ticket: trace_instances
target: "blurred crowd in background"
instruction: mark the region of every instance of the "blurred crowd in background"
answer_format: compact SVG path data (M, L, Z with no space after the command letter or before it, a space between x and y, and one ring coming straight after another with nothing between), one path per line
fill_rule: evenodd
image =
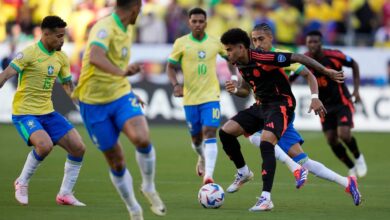
M202 7L208 11L208 20L207 33L218 37L229 28L239 27L249 32L256 24L266 22L273 28L276 43L294 50L298 46L304 44L304 34L311 30L321 30L324 34L325 45L390 47L390 0L143 0L142 14L137 21L136 30L136 42L142 44L158 44L173 43L175 39L190 32L187 26L188 18L187 11L194 7ZM68 32L67 41L75 44L71 60L77 66L87 38L88 30L98 19L111 13L116 1L112 0L0 0L0 43L9 43L12 51L21 43L36 41L40 38L40 22L45 16L53 14L62 17L68 24Z

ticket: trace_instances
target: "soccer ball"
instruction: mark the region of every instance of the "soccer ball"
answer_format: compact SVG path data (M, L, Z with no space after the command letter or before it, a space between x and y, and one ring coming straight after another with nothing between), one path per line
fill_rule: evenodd
M218 208L223 205L224 199L224 192L223 188L219 185L214 183L210 183L201 187L198 194L198 200L203 207L206 208Z

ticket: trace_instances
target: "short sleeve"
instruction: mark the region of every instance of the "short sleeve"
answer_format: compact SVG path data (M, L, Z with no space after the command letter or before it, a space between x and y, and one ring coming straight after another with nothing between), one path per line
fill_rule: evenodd
M28 64L30 62L29 57L32 57L27 53L29 53L28 50L24 50L16 54L15 58L11 61L10 66L14 69L19 73L21 73Z
M109 36L111 36L111 30L109 27L101 25L98 22L92 29L89 36L90 41L90 45L96 45L102 48L106 51L108 51L110 41Z
M58 75L58 77L61 83L63 84L67 82L71 81L72 77L70 70L70 64L68 59L65 54L62 54L61 57L61 67L60 71Z
M180 41L176 40L173 46L173 49L168 59L168 63L169 62L173 64L177 64L180 63L181 59L183 55L183 50Z

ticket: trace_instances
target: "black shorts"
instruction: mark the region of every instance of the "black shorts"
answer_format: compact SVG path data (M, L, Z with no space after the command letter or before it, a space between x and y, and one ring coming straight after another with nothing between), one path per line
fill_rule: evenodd
M245 136L253 135L252 134L263 129L272 132L279 140L282 135L293 118L293 113L294 109L290 107L283 105L278 105L274 104L270 105L259 105L255 104L250 107L237 113L232 119L238 123L244 130L246 132Z
M352 103L348 105L341 104L336 106L332 106L324 118L321 118L322 130L324 131L331 130L335 130L340 126L348 126L352 128L354 125L353 121L353 117L354 109Z
M264 118L259 105L255 104L244 110L240 111L234 116L230 119L236 122L243 128L245 132L245 136L249 136L258 131L262 130L264 126Z

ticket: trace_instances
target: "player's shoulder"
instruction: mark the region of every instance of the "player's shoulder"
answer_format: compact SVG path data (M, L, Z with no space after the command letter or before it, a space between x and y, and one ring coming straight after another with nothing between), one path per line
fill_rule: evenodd
M17 60L24 59L24 60L36 57L36 52L39 51L38 44L36 43L34 43L27 46L18 52L17 53L15 56L16 61Z
M62 60L68 60L68 58L67 54L63 51L56 51L56 56L57 56Z
M103 29L107 31L108 31L114 27L115 27L114 20L111 15L104 17L98 20L92 27L92 31L100 30Z
M190 34L185 34L187 35L184 35L176 39L174 43L176 44L185 43L190 41Z
M339 50L337 49L333 49L325 48L324 50L323 48L323 53L325 56L339 58L345 58L345 54Z
M274 52L288 53L293 53L289 50L285 49L275 48Z

